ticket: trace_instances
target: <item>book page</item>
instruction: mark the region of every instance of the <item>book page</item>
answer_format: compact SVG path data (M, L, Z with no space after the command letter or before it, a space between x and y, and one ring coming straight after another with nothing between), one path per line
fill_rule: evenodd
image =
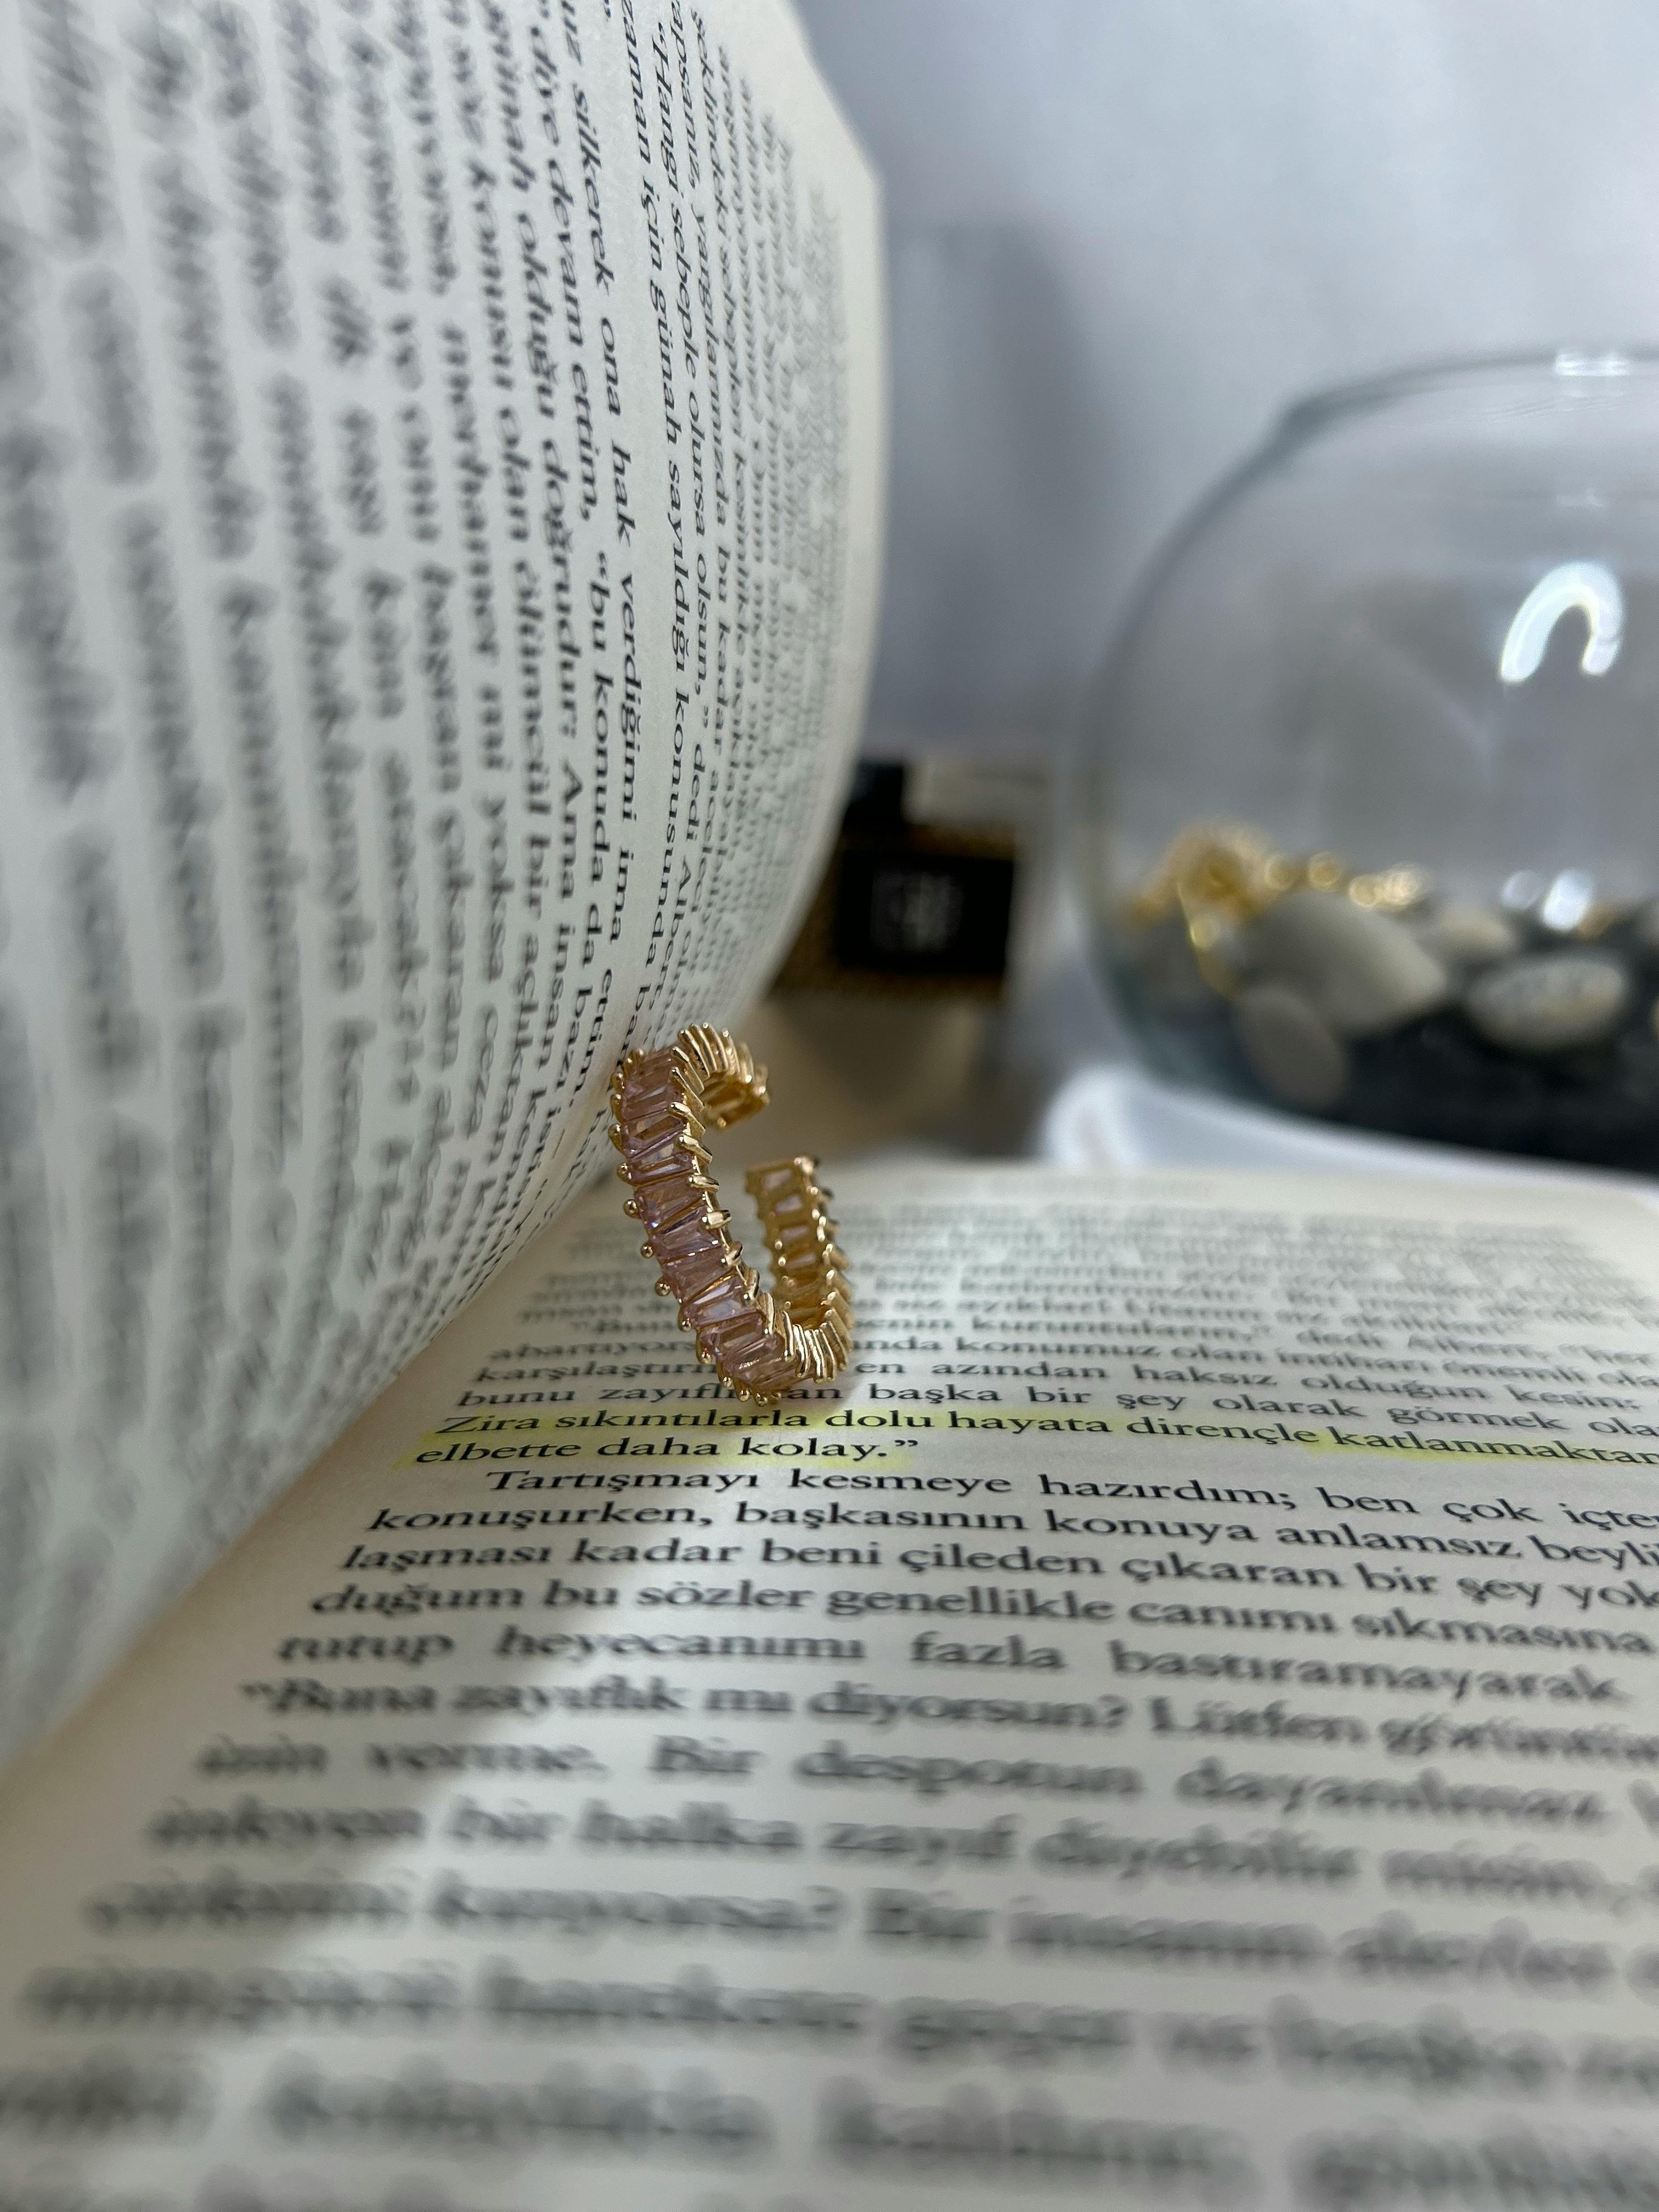
M938 2197L969 2206L1621 2207L1659 2201L1659 1234L1626 1200L1304 1178L1084 1178L1017 1170L835 1177L860 1325L851 1371L771 1409L737 1404L697 1367L611 1189L551 1231L191 1596L70 1729L15 1771L0 1826L0 2202L83 2212L900 2212Z
M623 1048L737 1010L784 945L827 836L861 705L874 606L884 404L874 190L784 8L751 0L0 0L0 1752L55 1714L589 1175L603 1087Z

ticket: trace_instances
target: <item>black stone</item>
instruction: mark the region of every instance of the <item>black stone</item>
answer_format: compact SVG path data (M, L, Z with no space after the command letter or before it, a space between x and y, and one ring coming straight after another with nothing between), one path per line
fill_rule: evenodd
M1648 1173L1659 1173L1659 1044L1647 1019L1648 994L1639 992L1619 1032L1592 1049L1552 1056L1511 1054L1482 1038L1455 1008L1353 1044L1352 1076L1340 1108L1307 1118L1425 1141ZM1214 1012L1175 1019L1146 1008L1127 975L1118 981L1124 1006L1156 1070L1171 1079L1288 1111L1259 1085L1236 1046L1224 1000L1217 997Z

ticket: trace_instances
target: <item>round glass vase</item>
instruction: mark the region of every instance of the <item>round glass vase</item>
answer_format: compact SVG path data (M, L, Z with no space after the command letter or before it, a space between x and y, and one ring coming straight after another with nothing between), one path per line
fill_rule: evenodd
M1290 411L1265 446L1188 520L1158 566L1087 702L1068 786L1068 836L1099 962L1143 1057L1162 1074L1238 1097L1396 1134L1638 1170L1659 1167L1659 355L1566 356L1430 368L1320 395Z

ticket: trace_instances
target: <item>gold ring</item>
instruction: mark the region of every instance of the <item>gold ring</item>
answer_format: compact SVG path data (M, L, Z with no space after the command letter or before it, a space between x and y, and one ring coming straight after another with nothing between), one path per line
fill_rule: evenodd
M623 1211L646 1227L641 1253L659 1265L658 1294L678 1301L681 1328L696 1333L698 1360L713 1367L740 1398L772 1402L799 1382L831 1379L851 1352L852 1321L844 1265L812 1158L802 1156L754 1168L744 1176L773 1258L774 1290L764 1291L731 1235L702 1139L760 1110L767 1103L765 1071L725 1031L699 1025L684 1028L672 1043L651 1052L629 1051L612 1075L611 1139L623 1156L617 1173L632 1189Z

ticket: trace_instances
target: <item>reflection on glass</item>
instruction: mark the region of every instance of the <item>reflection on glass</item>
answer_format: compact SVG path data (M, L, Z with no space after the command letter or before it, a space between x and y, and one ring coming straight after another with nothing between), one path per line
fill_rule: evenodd
M1589 633L1579 665L1583 673L1597 677L1611 668L1618 657L1624 630L1624 598L1617 577L1601 562L1579 561L1559 564L1540 580L1517 609L1506 634L1498 664L1500 678L1508 684L1521 684L1534 673L1541 664L1553 630L1564 616L1577 609L1585 615Z
M1163 1073L1358 1127L1659 1173L1659 356L1563 356L1429 368L1307 401L1192 520L1152 579L1086 708L1066 818L1099 959L1138 1045Z

